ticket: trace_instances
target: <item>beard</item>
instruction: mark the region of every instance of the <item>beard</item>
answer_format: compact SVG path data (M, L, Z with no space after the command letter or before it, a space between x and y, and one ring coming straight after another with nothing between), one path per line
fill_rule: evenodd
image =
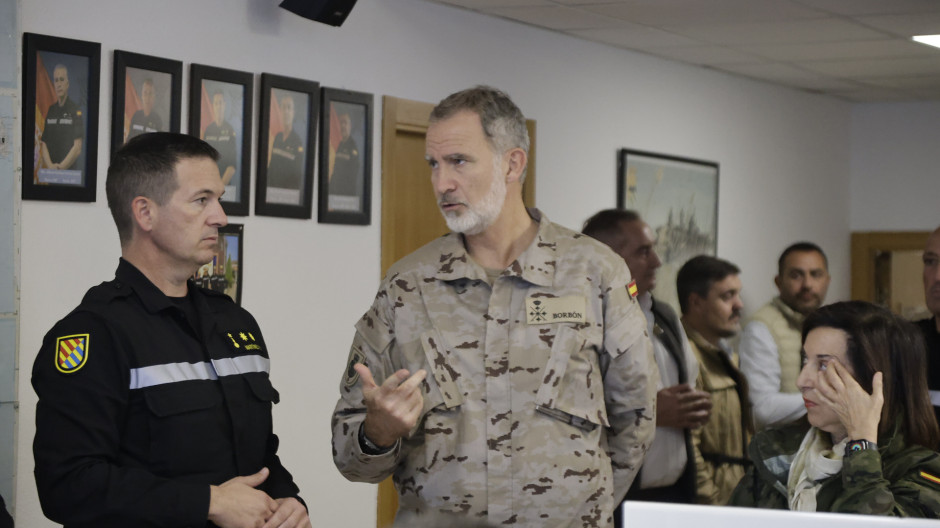
M796 295L789 299L783 299L785 304L789 305L793 310L804 315L807 315L814 311L822 305L822 297L815 292L809 290L805 290L797 293Z
M462 214L455 212L441 212L448 227L453 232L468 235L476 235L481 233L494 223L501 212L505 201L507 191L505 179L499 175L498 164L494 169L492 182L487 194L476 205L466 201L466 209ZM439 202L453 201L449 195L445 194L440 198Z

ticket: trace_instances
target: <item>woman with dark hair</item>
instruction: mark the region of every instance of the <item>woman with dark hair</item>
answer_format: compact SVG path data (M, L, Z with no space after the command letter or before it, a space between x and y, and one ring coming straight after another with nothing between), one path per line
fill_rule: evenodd
M870 303L854 301L823 306L805 318L803 329L803 367L797 380L807 411L807 420L757 433L748 450L753 464L733 493L731 505L797 510L937 518L940 514L940 456L935 451L940 440L940 431L928 396L924 345L919 331L908 322Z

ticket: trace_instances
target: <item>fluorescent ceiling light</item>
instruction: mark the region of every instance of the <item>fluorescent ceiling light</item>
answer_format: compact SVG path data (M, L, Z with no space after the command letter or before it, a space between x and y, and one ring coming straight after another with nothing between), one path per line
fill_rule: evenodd
M932 46L940 48L940 35L923 35L921 36L914 36L911 38L915 41Z

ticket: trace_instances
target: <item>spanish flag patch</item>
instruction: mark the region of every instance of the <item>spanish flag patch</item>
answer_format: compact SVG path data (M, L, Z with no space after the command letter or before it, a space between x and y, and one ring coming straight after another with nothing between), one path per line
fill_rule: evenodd
M634 281L633 279L627 286L627 290L630 295L632 298L636 298L638 294L638 290L635 279Z
M936 476L930 474L923 471L920 471L919 475L926 480L927 480L934 483L935 484L940 484L940 479Z
M63 373L69 374L75 372L83 367L87 361L88 355L90 338L89 334L78 334L60 337L56 340L55 355L55 362L57 370Z

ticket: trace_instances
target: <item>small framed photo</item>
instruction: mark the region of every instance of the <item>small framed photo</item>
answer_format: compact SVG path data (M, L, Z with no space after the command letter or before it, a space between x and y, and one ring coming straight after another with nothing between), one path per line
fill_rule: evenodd
M205 264L199 268L193 276L193 281L198 286L226 294L234 300L237 304L241 305L243 278L242 272L244 237L244 226L240 224L229 224L219 229L219 240L216 252L211 262Z
M261 77L261 118L259 134L257 162L257 185L255 203L255 214L262 215L307 219L312 217L314 150L316 142L317 117L319 112L319 83L264 73Z
M318 222L323 223L369 225L371 216L371 188L372 114L373 98L372 94L328 88L322 88L322 115L320 121L319 182Z
M227 215L244 216L249 215L250 173L250 151L252 122L253 78L252 73L193 64L191 70L189 112L189 134L197 136L216 148L220 152L219 169L226 189L221 201Z
M182 62L119 50L114 50L113 96L111 138L111 157L129 140L144 133L157 132L180 132L182 73Z
M98 138L98 108L100 73L100 44L91 42L28 33L24 33L23 98L23 176L22 199L94 202L96 198L97 148Z

